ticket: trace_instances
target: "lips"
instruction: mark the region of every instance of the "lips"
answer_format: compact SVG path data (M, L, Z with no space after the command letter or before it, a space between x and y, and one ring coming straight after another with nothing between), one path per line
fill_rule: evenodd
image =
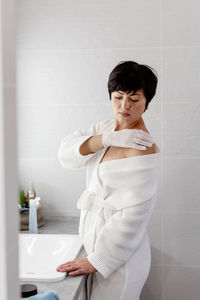
M126 113L122 113L120 112L121 115L127 117L125 116L129 116L130 115Z

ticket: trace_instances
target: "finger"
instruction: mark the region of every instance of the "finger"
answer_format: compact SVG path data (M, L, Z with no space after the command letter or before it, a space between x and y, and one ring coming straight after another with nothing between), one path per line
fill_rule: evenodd
M133 143L131 147L137 149L142 150L146 150L146 147L145 146L141 146L137 144Z
M73 261L69 261L65 263L58 266L58 268L61 267L70 265L72 262Z
M75 276L83 274L80 270L75 270L77 271L69 272L68 275L71 276Z
M69 265L60 265L62 266L58 266L56 269L57 271L70 267Z
M152 143L150 143L138 138L135 138L134 142L138 144L143 146L152 147Z
M154 138L153 140L152 136L148 136L142 133L138 134L137 133L136 137L141 139L150 143L154 143Z
M145 140L146 141L150 142L150 143L154 142L154 141L153 137L149 134L141 130L140 132L136 134L137 137Z
M67 266L68 265L61 265L56 268L57 269L61 269Z
M60 268L57 268L57 271L63 272L74 271L72 270L77 270L77 267L75 266L64 266Z

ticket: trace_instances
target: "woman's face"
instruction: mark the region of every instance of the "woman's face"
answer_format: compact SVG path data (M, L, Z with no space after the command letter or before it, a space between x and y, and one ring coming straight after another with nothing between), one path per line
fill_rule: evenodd
M111 96L112 108L114 113L115 119L118 123L127 126L129 125L132 126L136 125L139 121L141 117L144 112L146 103L146 99L144 95L142 88L141 90L136 91L135 94L132 92L128 94L126 92L120 91L121 90L112 92Z

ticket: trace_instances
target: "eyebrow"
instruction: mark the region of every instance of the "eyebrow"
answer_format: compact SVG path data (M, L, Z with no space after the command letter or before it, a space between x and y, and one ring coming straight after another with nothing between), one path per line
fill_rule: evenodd
M141 96L141 94L135 93L129 96L132 96L137 95ZM122 92L118 91L117 90L118 93L123 94Z

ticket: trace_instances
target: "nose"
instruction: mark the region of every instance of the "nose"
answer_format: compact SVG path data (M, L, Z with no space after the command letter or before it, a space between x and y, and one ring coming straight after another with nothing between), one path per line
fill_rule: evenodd
M121 103L122 108L124 109L128 109L130 107L130 103L129 103L128 99L123 99Z

